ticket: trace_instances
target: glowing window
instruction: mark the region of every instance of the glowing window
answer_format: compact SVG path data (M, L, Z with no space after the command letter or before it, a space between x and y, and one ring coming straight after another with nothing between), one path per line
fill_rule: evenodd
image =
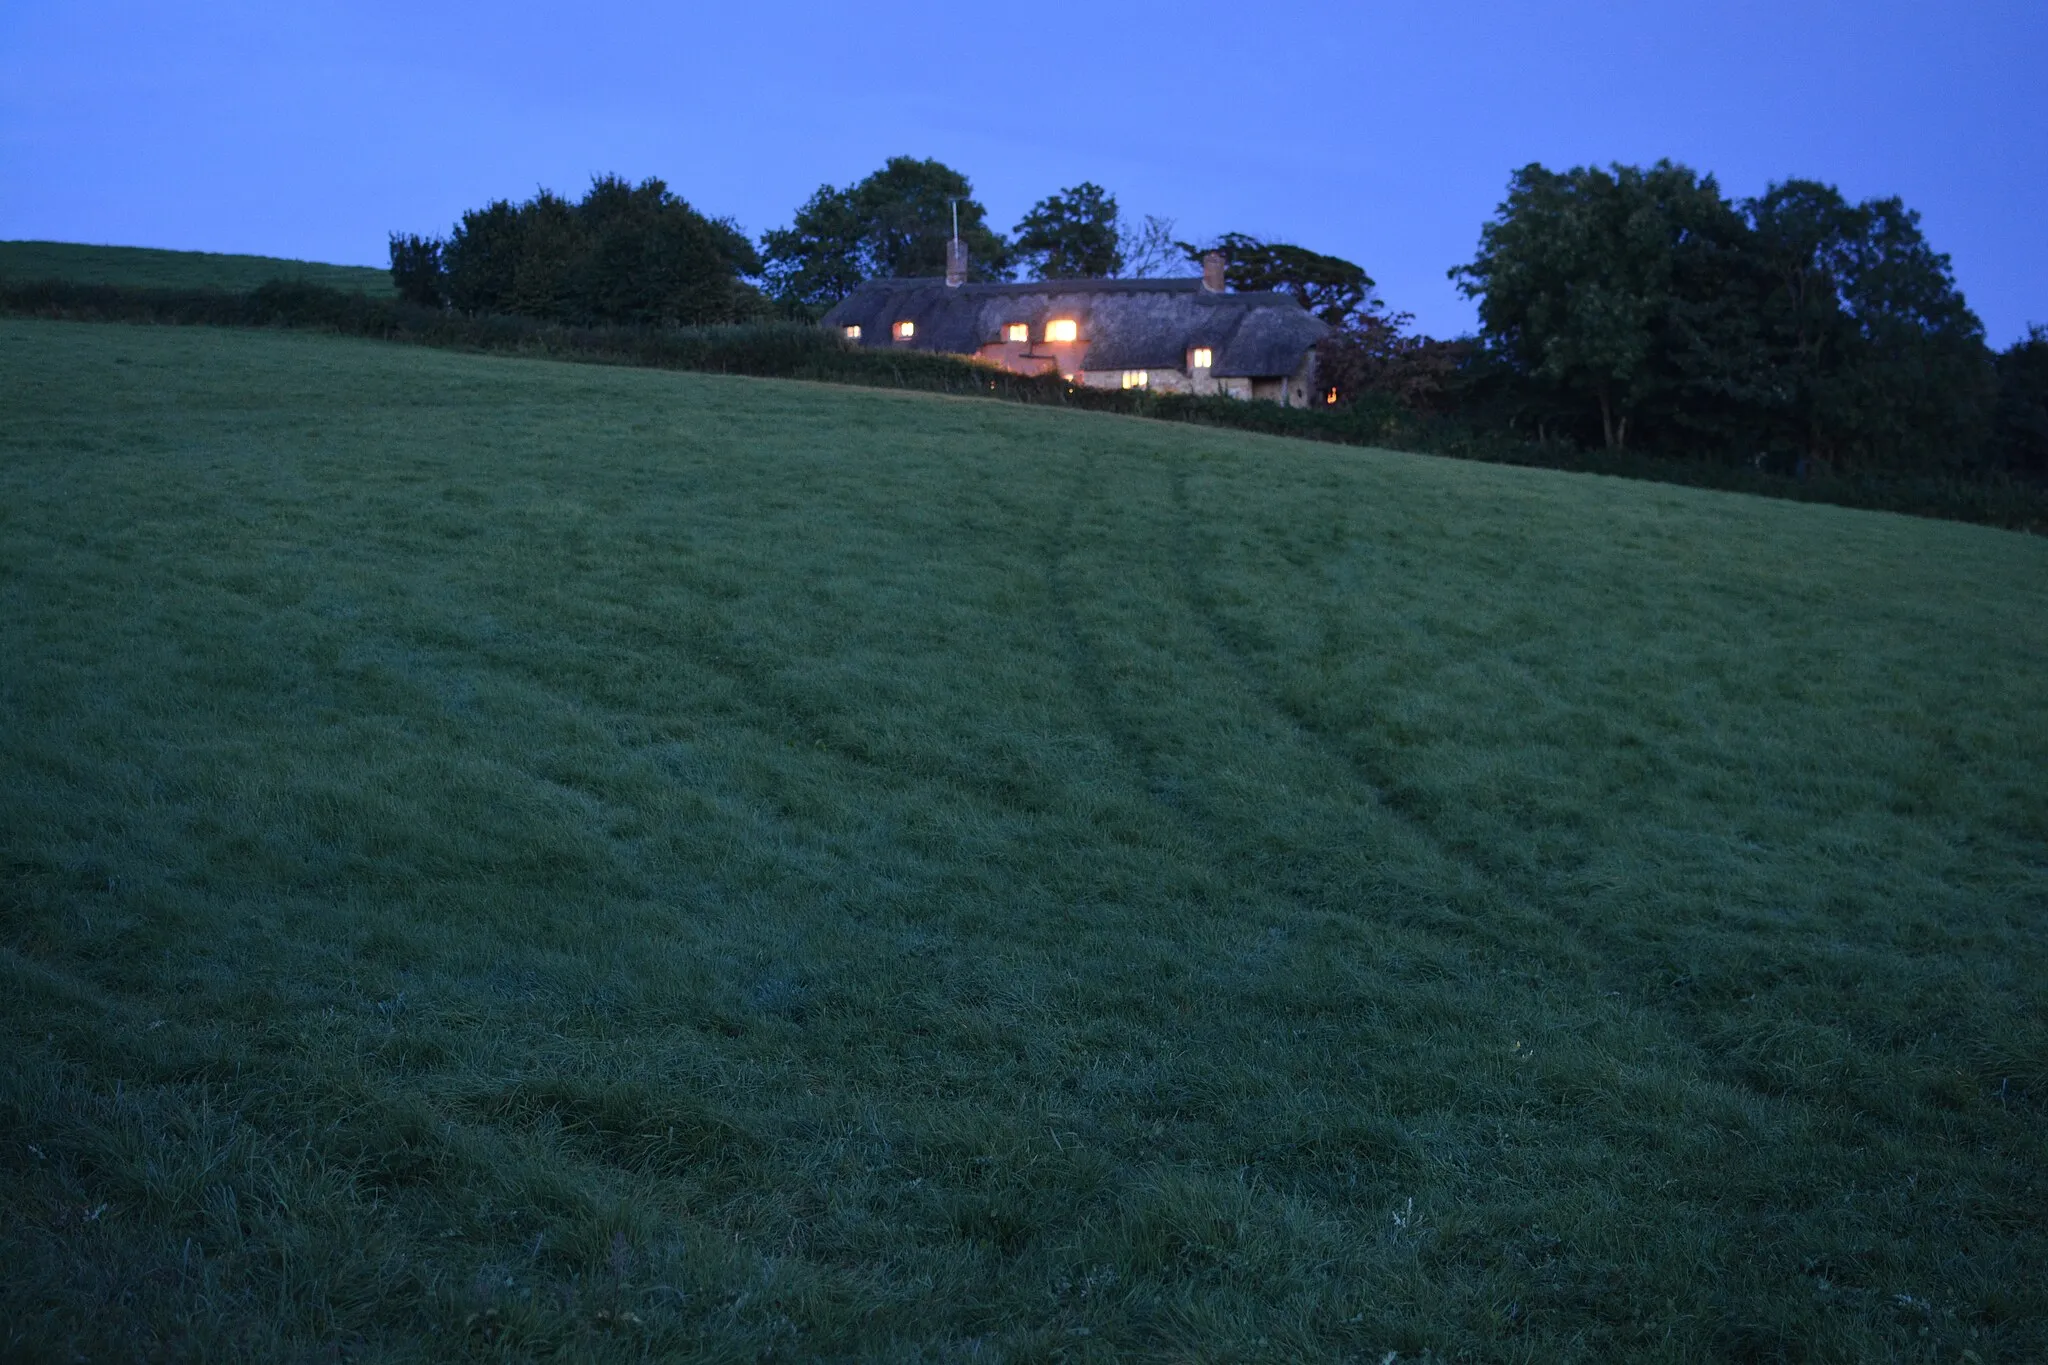
M860 325L847 325L844 329L845 339L854 340L859 340L862 334Z
M1073 342L1077 340L1078 332L1076 321L1072 319L1058 319L1047 322L1045 338L1047 342Z
M1211 367L1213 362L1212 349L1207 347L1197 347L1192 350L1191 367L1198 369L1206 369Z
M1004 341L1009 342L1028 342L1028 325L1024 323L1012 323L1006 325L1004 329Z
M894 324L893 333L896 339L912 339L915 334L915 323L910 321L899 321Z
M1127 389L1149 387L1149 371L1124 371L1122 375L1122 388Z

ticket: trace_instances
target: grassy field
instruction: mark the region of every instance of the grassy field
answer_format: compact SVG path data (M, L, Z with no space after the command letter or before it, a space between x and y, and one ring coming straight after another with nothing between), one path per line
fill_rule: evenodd
M298 280L347 291L359 291L378 298L394 294L389 272L380 268L347 266L272 257L38 241L0 241L0 278L28 281L52 279L78 283L150 288L207 288L233 292L245 292L274 279Z
M1977 527L931 396L481 357L304 335L1 321L0 357L0 1357L38 1359L1362 1360L2041 1360L2048 1354L2048 542Z

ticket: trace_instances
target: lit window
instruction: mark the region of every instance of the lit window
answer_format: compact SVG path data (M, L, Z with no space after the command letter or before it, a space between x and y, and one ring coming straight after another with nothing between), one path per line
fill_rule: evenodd
M1149 388L1149 372L1139 370L1135 371L1124 371L1122 375L1122 385L1123 389L1144 388Z
M1073 342L1077 340L1078 332L1076 321L1072 319L1058 319L1047 322L1045 338L1047 342Z
M901 340L914 338L915 332L915 323L910 321L899 321L894 324L894 338Z
M1213 362L1212 349L1207 347L1196 347L1192 352L1191 367L1197 369L1206 369L1211 367Z
M852 340L859 340L862 334L860 325L847 325L844 329L845 339Z
M1006 325L1004 329L1004 341L1009 342L1028 343L1028 325L1024 323L1012 323Z

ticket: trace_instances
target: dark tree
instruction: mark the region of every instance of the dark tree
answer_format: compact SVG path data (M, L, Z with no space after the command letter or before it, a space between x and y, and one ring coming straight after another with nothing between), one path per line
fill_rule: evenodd
M1524 412L1598 414L1600 440L1620 447L1634 429L1662 448L1802 469L1809 462L1838 466L1956 467L1981 459L1995 380L1980 326L1955 287L1947 259L1926 244L1914 215L1895 198L1849 204L1832 186L1791 180L1737 206L1724 199L1712 178L1661 161L1652 167L1579 168L1559 174L1534 165L1517 172L1495 219L1484 226L1478 259L1452 272L1467 296L1479 298L1482 333L1491 356L1522 385Z
M737 277L758 274L762 265L748 240L729 224L709 219L669 192L663 182L652 178L637 186L616 177L599 177L576 211L583 244L574 290L587 314L610 321L652 323L685 318L727 320L746 313L735 293Z
M401 298L413 303L436 308L444 307L447 301L447 280L442 261L442 243L439 239L393 233L389 238L390 269L394 284Z
M523 245L524 229L521 207L501 198L480 209L465 211L441 249L451 303L456 310L469 314L513 311L514 284Z
M552 321L584 321L575 296L578 272L586 246L584 231L572 204L562 197L544 189L520 209L519 252L514 266L512 293L505 311Z
M2048 478L2048 329L2038 325L2030 327L2028 336L1999 355L1996 362L1998 393L1995 415L1995 441L2000 463L2010 472L2037 479Z
M1979 447L1995 381L1982 338L1982 328L1954 284L1947 256L1933 251L1919 231L1919 217L1895 198L1849 204L1833 186L1794 179L1743 205L1753 227L1752 250L1768 281L1763 320L1778 401L1771 412L1784 439L1828 463L1954 463Z
M1720 248L1740 240L1744 226L1713 180L1667 161L1651 167L1579 168L1560 174L1534 164L1516 172L1496 218L1484 226L1478 259L1451 272L1466 296L1479 298L1482 337L1524 376L1597 409L1602 440L1609 448L1626 445L1630 421L1679 378L1686 337L1710 322Z
M1028 262L1034 279L1055 279L1115 277L1123 268L1124 262L1116 199L1090 181L1040 199L1015 227L1014 251Z
M1235 291L1278 291L1294 294L1308 310L1333 326L1342 327L1370 306L1375 283L1362 267L1348 261L1285 243L1269 243L1245 234L1227 233L1205 245L1178 243L1185 258L1195 263L1210 251L1221 251L1226 258L1226 283Z
M502 200L466 213L439 251L448 301L465 313L506 313L570 323L698 324L737 321L760 312L763 301L743 277L760 273L761 264L749 241L730 223L706 218L655 178L635 185L616 176L599 176L581 202L574 203L545 190L518 206ZM398 239L394 239L394 278L398 278Z
M774 297L791 311L821 312L869 278L943 275L957 206L959 231L970 252L970 279L985 280L1008 279L1009 243L987 226L985 208L973 198L968 177L937 161L895 157L866 179L840 190L824 185L797 211L791 227L769 231L762 239L765 274Z
M1341 406L1373 396L1391 399L1411 412L1438 416L1449 411L1457 400L1460 377L1474 347L1469 341L1440 341L1411 331L1412 314L1373 309L1363 310L1321 342L1317 349L1317 384Z

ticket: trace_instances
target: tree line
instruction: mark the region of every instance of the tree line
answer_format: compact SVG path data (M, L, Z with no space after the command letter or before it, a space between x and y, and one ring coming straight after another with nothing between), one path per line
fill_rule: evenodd
M445 238L392 235L392 276L405 299L474 315L509 315L574 325L701 325L780 318L815 319L869 278L941 275L956 222L976 280L1188 275L1206 250L1222 250L1230 289L1287 291L1334 329L1321 349L1320 376L1333 405L1387 405L1408 420L1447 422L1546 444L1653 452L1782 472L1884 470L2048 478L2048 330L1994 354L1942 256L1923 238L1919 217L1895 197L1853 203L1825 183L1790 179L1751 199L1730 200L1712 177L1676 164L1517 170L1472 259L1450 273L1480 313L1476 335L1443 341L1416 332L1411 315L1390 309L1357 263L1239 232L1190 243L1163 217L1124 218L1114 195L1089 181L1042 197L1007 234L992 226L966 175L940 162L899 156L859 182L819 188L783 226L752 241L730 220L703 215L660 182L598 177L580 202L542 191L522 203L500 200L465 213Z
M578 325L606 323L697 324L743 321L759 312L760 293L746 281L763 267L752 242L729 220L708 218L671 192L658 178L635 185L615 176L599 176L581 201L572 202L545 190L521 204L500 200L464 213L446 239L393 234L390 243L391 272L399 294L411 302L452 308L468 315L510 315Z
M1477 258L1451 273L1479 309L1481 351L1471 359L1472 397L1523 429L1618 449L1632 444L1799 469L1811 462L1837 468L2043 466L2025 439L2025 375L2038 364L2039 333L2003 357L1994 356L1953 278L1949 259L1926 242L1918 216L1895 197L1851 203L1834 187L1810 180L1785 180L1753 199L1730 200L1710 176L1664 160L1650 167L1581 168L1557 173L1535 164L1516 172L1496 217L1483 228Z
M868 177L844 187L823 186L795 211L791 225L764 233L756 246L730 219L707 217L653 178L636 186L614 176L598 176L581 202L543 190L522 203L502 199L465 213L445 238L392 233L389 259L399 293L411 301L473 314L507 314L583 325L643 322L694 325L774 317L815 320L868 279L944 274L947 244L956 230L969 248L972 280L1144 277L1190 274L1208 249L1227 253L1230 288L1290 288L1310 308L1338 323L1370 300L1373 283L1361 268L1337 258L1232 232L1203 243L1180 241L1170 218L1125 219L1114 195L1089 181L1048 195L1034 204L1008 235L992 227L966 175L937 161L897 156Z

